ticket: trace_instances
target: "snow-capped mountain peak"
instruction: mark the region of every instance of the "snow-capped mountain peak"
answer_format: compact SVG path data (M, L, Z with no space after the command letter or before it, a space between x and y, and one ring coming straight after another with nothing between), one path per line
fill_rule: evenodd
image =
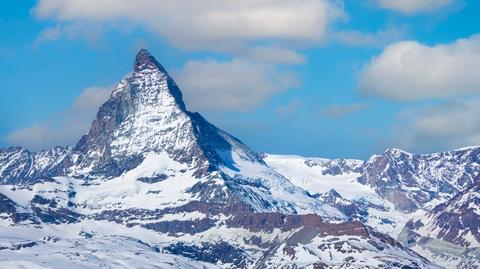
M50 173L50 177L65 176L85 179L89 182L96 181L122 180L121 177L137 173L141 181L154 182L168 179L165 169L172 177L166 181L172 181L175 175L183 175L194 178L199 185L193 186L188 191L194 198L204 201L220 200L224 202L235 199L260 212L271 211L290 213L316 213L326 218L343 219L342 213L310 196L305 190L294 185L286 178L271 168L252 150L238 139L212 125L198 113L189 112L185 107L179 87L151 54L142 49L135 58L134 71L127 77L119 82L109 98L100 108L88 134L84 135L70 153L62 159L60 173ZM167 169L161 168L172 163ZM174 203L175 199L167 201Z
M161 65L143 48L137 55L134 64L134 72L120 82L112 93L110 98L101 106L88 134L79 141L75 148L78 154L78 158L69 172L76 174L93 173L111 176L117 175L137 166L144 158L147 152L166 152L178 161L197 164L205 161L196 139L194 125L185 107L180 90L176 84Z
M451 154L420 156L393 149L364 161L356 160L332 160L294 156L259 155L238 139L210 123L199 114L187 111L180 89L162 65L147 51L141 49L136 56L131 74L119 82L107 101L100 107L88 133L73 147L59 147L36 154L20 147L0 151L0 222L6 233L16 232L20 238L0 240L0 250L11 251L23 259L39 261L39 249L46 249L45 253L52 253L61 248L75 249L77 255L88 255L89 268L100 261L82 248L91 249L88 245L100 246L115 245L121 239L131 251L141 249L153 256L168 260L174 258L162 254L179 255L186 259L178 262L201 268L206 264L195 263L189 258L226 268L337 268L373 264L377 267L436 268L434 264L403 246L386 234L397 235L410 216L395 209L419 213L434 199L451 196L469 182L478 169L478 151ZM449 188L439 184L456 174ZM99 250L99 256L115 254ZM72 263L86 260L80 257ZM29 247L29 251L15 251ZM74 255L64 252L66 258Z
M134 65L134 70L135 72L139 72L146 69L157 69L165 74L166 72L165 68L145 49L143 48L141 49L140 49L135 58Z

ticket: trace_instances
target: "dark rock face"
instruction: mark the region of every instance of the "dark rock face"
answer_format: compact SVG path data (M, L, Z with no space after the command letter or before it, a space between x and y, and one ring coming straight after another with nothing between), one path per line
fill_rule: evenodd
M2 194L0 194L0 213L8 213L12 214L16 212L16 207L17 205L10 199L6 196Z
M381 155L374 155L365 162L353 160L338 159L334 160L308 159L304 162L308 167L322 166L322 175L339 175L351 173L359 173L358 182L370 186L377 194L393 203L398 210L409 213L423 207L428 203L435 199L445 200L468 187L480 173L480 147L472 147L452 151L430 154L414 154L396 149L388 149ZM347 215L349 210L334 206Z
M32 223L37 223L35 216L27 212L18 212L18 210L16 210L20 207L13 201L6 196L2 194L0 194L0 213L1 213L8 216L2 217L0 217L0 218L5 219L10 219L14 224L18 224L23 222L28 221Z
M221 262L225 264L231 264L235 266L235 268L242 268L246 265L247 257L244 251L225 242L219 242L221 243L212 244L206 243L199 246L194 246L188 245L184 243L179 243L166 247L166 250L170 253L175 254L202 261L206 262L215 263Z
M66 157L70 153L71 149L67 147L55 147L51 150L41 151L37 153L33 153L25 149L18 147L13 148L3 149L0 150L0 184L11 184L26 185L49 180L53 176L63 174L63 168L61 163Z
M480 184L476 183L470 187L459 193L446 202L438 205L426 215L430 222L426 225L433 225L441 231L437 234L437 239L441 239L454 244L466 247L468 247L472 244L466 239L468 232L478 242L480 242Z
M278 213L257 213L244 203L211 203L199 201L194 201L182 206L151 211L109 211L95 217L99 219L113 221L129 226L139 225L152 230L178 238L185 234L198 235L196 238L208 237L209 233L217 234L219 230L232 229L237 232L244 229L243 243L229 240L227 235L222 239L211 241L203 241L192 243L181 241L165 245L159 249L160 251L183 256L201 261L213 263L220 263L231 268L302 268L293 264L289 267L278 266L272 261L280 249L288 259L294 260L298 255L296 247L305 244L310 244L314 239L325 238L331 238L315 245L319 250L327 252L334 250L347 256L342 266L352 266L358 262L356 255L365 251L365 246L360 245L360 240L364 240L370 248L375 248L380 253L392 248L408 253L412 256L416 255L389 236L381 234L356 221L341 223L329 223L316 214L302 215L289 215ZM194 220L182 221L177 220L165 221L156 221L168 214L174 214L181 215L188 212L197 212L205 214L205 217ZM399 267L403 266L422 267L420 263L428 265L429 261L418 256L419 263L409 260L395 261L396 266L390 261L385 262L388 266ZM254 234L268 235L280 232L287 235L285 239L265 239ZM327 266L320 261L315 263L316 268ZM221 220L217 218L222 215L226 218Z
M150 210L142 209L112 210L106 210L99 214L92 216L95 220L105 220L132 226L140 225L140 220L149 221L148 228L154 229L156 227L170 225L166 222L156 225L161 218L168 214L178 214L196 212L205 214L207 218L213 218L222 214L227 216L243 212L250 213L254 212L252 208L248 205L237 201L232 200L228 203L222 203L199 201L192 201L184 205L177 207L169 207L162 209ZM211 222L211 220L206 220L198 227L207 227ZM158 228L158 229L168 234L168 229ZM178 223L178 227L186 223ZM194 225L197 223L189 223Z
M117 176L128 170L135 168L144 158L141 156L131 156L120 159L114 159L111 155L111 139L112 134L135 109L134 98L136 96L135 87L129 91L125 91L111 97L100 108L88 134L82 137L73 150L80 156L75 164L81 167L85 167L94 165L94 174L110 176ZM94 155L102 154L98 157L92 157L90 152L97 153Z
M207 201L211 203L227 203L231 202L234 203L238 200L234 198L232 202L232 194L229 190L225 191L222 186L218 185L213 182L205 181L207 182L199 182L194 185L188 189L188 192L193 195L198 199L202 201Z
M310 159L305 161L305 164L310 167L321 165L325 167L325 168L322 172L323 175L339 175L349 173L362 173L362 166L363 162L354 160L336 159L327 161L320 164L316 161Z
M142 48L137 54L135 59L133 68L135 72L140 72L146 69L159 69L161 72L166 73L166 71L162 65L145 49Z
M255 213L253 214L244 213L240 214L236 214L225 222L228 227L239 228L244 228L254 232L271 232L275 229L279 229L283 231L288 231L302 227L305 228L313 228L318 229L318 232L323 235L334 235L336 236L347 235L368 236L368 232L366 227L361 222L355 221L337 224L334 224L323 221L321 217L315 214L301 215L286 215L279 213Z
M48 205L49 207L53 207L53 208L57 207L57 203L53 200L44 198L42 196L36 195L35 195L31 201L30 203L33 204L44 205Z
M3 246L0 246L0 250L19 250L25 248L30 248L35 246L38 245L37 242L31 241L27 242L25 242L17 244L11 244L11 245L7 247Z
M35 214L43 223L52 224L73 223L80 222L83 218L83 216L66 208L61 208L55 209L32 206L31 208Z
M351 220L358 220L365 221L368 214L366 207L369 206L357 201L351 201L343 198L339 193L332 189L328 192L324 193L320 195L316 195L317 199L337 209L344 214Z
M480 237L479 229L480 215L480 185L477 178L475 182L463 190L450 199L436 206L424 216L409 221L400 235L399 238L406 246L418 249L424 249L426 253L439 260L438 264L443 260L449 262L454 262L456 268L479 268L480 264L480 251L479 247Z
M8 218L15 224L35 224L46 223L51 224L74 223L82 220L83 216L67 208L61 207L53 200L47 199L36 194L30 202L30 206L25 209L4 195L0 193L0 213L4 213L9 216L0 218Z
M69 209L61 206L53 199L47 199L36 194L30 202L30 209L39 220L44 223L51 224L73 223L80 222L84 216Z
M471 184L480 173L480 147L464 149L448 152L420 155L412 154L396 149L389 149L384 154L371 157L362 167L362 175L357 179L360 183L369 185L381 196L392 202L397 208L405 212L410 212L422 207L428 202L435 198L442 196L448 196L463 190Z
M151 184L152 184L160 182L166 180L168 177L169 176L165 174L161 174L156 176L150 177L141 177L136 180L142 182L146 183Z
M244 213L232 216L226 223L228 227L248 229L246 230L256 233L272 233L276 230L289 233L288 237L280 242L276 241L262 242L264 241L253 238L249 241L260 247L267 249L261 258L254 263L254 268L264 268L268 265L272 268L302 268L295 264L285 265L274 265L274 253L281 250L284 259L294 260L299 253L297 248L303 244L308 244L320 238L330 238L327 240L322 240L314 245L310 245L310 248L314 246L323 252L330 252L331 256L333 252L346 254L344 260L339 268L345 267L346 268L358 265L359 261L356 255L365 251L364 247L358 242L365 240L370 247L374 247L380 252L393 248L413 254L413 252L407 249L394 239L388 236L377 232L365 226L361 222L355 221L340 223L329 223L324 221L318 216L313 214L307 215L285 215L277 213L254 213L252 214ZM428 260L421 258L417 262L405 261L386 262L386 268L392 268L404 266L410 266L414 268L422 267L422 264L429 264ZM327 266L321 261L312 264L313 268L321 268ZM348 238L347 240L340 238Z
M150 223L143 225L143 227L149 229L157 231L157 232L166 233L170 235L175 235L180 233L185 234L189 234L193 235L207 230L215 226L215 221L211 219L206 218L198 220L181 221L175 220Z

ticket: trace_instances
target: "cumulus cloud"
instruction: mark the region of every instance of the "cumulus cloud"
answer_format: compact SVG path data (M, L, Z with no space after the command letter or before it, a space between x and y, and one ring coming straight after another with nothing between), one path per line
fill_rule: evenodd
M242 111L251 109L256 107L274 94L283 92L299 84L296 74L288 72L282 72L273 66L240 59L234 59L230 61L216 61L212 60L202 61L190 61L179 71L174 73L175 77L183 92L187 104L193 110L235 110Z
M167 0L162 1L150 0L40 0L32 12L40 19L53 19L65 23L84 21L99 23L110 23L125 20L141 25L145 25L149 30L157 33L164 37L177 47L189 49L207 48L215 50L230 46L234 43L275 39L282 40L309 41L322 39L326 32L330 23L343 16L343 9L339 1L321 0L266 0L262 1L252 0L229 1L217 0L191 1Z
M362 110L366 108L366 104L360 103L352 103L354 104L340 105L334 105L327 107L321 111L321 114L326 117L335 118L339 118L344 117L348 115Z
M9 134L6 139L9 144L23 146L33 150L46 149L56 145L70 145L76 142L83 134L87 132L98 108L108 97L111 91L112 87L91 87L86 89L77 97L69 108L50 117L44 121L35 123L31 126L17 130Z
M371 60L360 73L359 88L364 93L380 96L392 100L416 100L432 98L440 98L452 96L480 93L480 77L479 73L480 67L480 35L476 35L469 38L458 40L450 44L444 45L427 46L414 41L406 41L395 43L386 47L381 54Z
M414 109L401 113L394 129L398 135L397 140L400 146L411 150L428 152L433 151L447 150L474 145L480 145L480 112L480 98L475 99L446 102L425 108L418 109Z
M382 8L397 11L406 14L410 15L420 13L426 13L435 11L445 7L449 5L455 1L453 0L377 0L377 4Z
M83 37L83 33L95 32L88 29L103 29L98 31L122 30L140 27L163 38L174 47L186 50L215 52L231 58L227 61L208 60L187 62L178 73L177 80L181 86L188 104L194 109L246 110L253 108L275 93L280 93L299 84L295 74L279 71L287 65L305 64L306 58L298 52L301 49L324 40L332 23L345 17L342 0L243 0L235 1L213 0L194 1L174 0L39 0L31 13L39 19L53 21L57 26L44 30L37 39L43 42L65 37L70 38Z

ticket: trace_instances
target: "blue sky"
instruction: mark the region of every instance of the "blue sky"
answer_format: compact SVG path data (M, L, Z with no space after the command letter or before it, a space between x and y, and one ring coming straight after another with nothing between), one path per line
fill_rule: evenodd
M184 1L64 0L8 1L0 11L0 147L20 145L36 150L59 144L74 144L87 129L99 105L119 80L131 71L133 58L138 49L145 47L168 69L183 90L188 108L202 113L207 119L238 137L257 151L311 156L363 158L391 147L399 147L415 152L432 152L480 144L480 35L480 2L475 0L377 0L355 1L301 0Z

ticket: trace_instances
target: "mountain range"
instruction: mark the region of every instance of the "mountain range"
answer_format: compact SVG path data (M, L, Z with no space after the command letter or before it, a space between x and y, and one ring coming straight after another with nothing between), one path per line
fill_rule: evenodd
M18 147L0 150L0 268L316 268L480 268L480 146L433 154L414 154L392 148L367 160L327 159L257 153L238 139L213 125L199 114L188 111L179 87L161 64L148 51L141 49L136 56L131 74L119 82L107 101L100 107L88 133L82 137L74 147L55 147L49 150L34 152Z

